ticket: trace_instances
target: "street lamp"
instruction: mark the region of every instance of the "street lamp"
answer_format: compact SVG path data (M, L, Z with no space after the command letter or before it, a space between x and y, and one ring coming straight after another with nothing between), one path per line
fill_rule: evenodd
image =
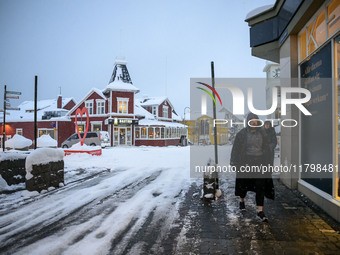
M185 110L188 109L189 109L189 114L191 109L189 108L191 107L186 107L184 108L184 112L183 119L184 125L186 125L185 114ZM187 128L187 138L189 139L188 135L189 131L188 133L189 129L188 131L189 128Z

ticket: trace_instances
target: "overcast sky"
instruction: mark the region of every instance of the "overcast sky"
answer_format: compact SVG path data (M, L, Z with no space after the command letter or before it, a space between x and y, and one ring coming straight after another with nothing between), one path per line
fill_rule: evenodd
M48 99L58 97L60 85L63 97L73 97L78 101L93 87L104 89L110 78L116 57L124 56L128 62L128 69L134 85L141 90L137 97L147 96L168 96L179 114L182 115L184 107L189 106L190 77L210 77L210 62L215 61L215 77L265 77L263 70L266 61L251 56L251 50L249 46L249 27L244 20L248 12L263 5L272 4L276 0L242 0L238 1L224 0L173 0L169 1L151 0L98 1L70 0L45 1L41 0L0 0L0 85L8 85L8 90L22 91L21 100L12 101L12 105L17 105L24 100L33 100L34 76L39 75L38 99Z

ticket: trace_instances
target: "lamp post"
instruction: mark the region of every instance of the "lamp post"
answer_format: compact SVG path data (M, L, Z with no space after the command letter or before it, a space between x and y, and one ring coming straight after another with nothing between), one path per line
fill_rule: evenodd
M184 112L183 119L184 125L186 125L185 114L185 110L188 109L189 109L189 113L191 109L189 108L191 107L186 107L184 108ZM189 140L188 135L189 127L187 130L187 137Z

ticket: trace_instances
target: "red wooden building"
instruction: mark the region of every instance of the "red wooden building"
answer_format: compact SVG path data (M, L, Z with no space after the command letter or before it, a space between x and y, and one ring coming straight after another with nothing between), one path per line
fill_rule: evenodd
M77 104L72 98L64 99L60 96L55 100L42 100L38 102L38 135L47 134L58 141L58 146L71 135L76 132L76 127L82 132L88 124L89 131L107 131L110 133L112 146L123 145L141 145L158 146L179 145L181 140L187 135L187 128L182 124L178 123L179 117L176 113L173 106L168 98L164 97L144 97L138 100L135 95L140 91L132 83L125 61L117 60L115 64L109 83L103 90L96 88L91 89ZM34 109L33 101L26 101L19 105L20 111L9 111L10 115L6 117L6 134L8 138L12 137L16 133L24 136L34 141L34 124L33 119ZM86 123L86 117L78 118L78 127L75 126L75 113L78 108L82 109L83 107L87 107L89 114L89 123Z

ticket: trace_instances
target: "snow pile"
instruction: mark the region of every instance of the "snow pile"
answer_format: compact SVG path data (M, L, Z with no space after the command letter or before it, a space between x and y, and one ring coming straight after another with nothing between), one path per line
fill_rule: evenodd
M16 134L12 138L6 141L5 142L5 147L7 148L18 149L22 149L28 147L32 145L32 141L20 135Z
M50 135L46 134L48 135L43 135L38 138L37 141L37 147L41 148L48 147L57 147L57 141L50 137Z
M28 156L27 156L25 165L26 171L26 179L28 180L32 178L33 176L31 173L33 168L32 165L35 165L46 164L50 162L56 162L62 160L63 160L64 152L62 149L44 148L39 148L34 151Z
M8 186L6 181L3 179L1 175L0 176L0 191L2 191L8 189L9 186Z
M85 144L84 143L82 147L80 142L79 142L75 144L70 148L66 150L71 151L69 150L74 151L89 151L98 150L102 148L99 146L89 146Z
M9 160L14 161L12 160L22 159L26 158L28 156L27 152L16 151L14 152L10 151L12 152L1 152L0 155L0 161Z

